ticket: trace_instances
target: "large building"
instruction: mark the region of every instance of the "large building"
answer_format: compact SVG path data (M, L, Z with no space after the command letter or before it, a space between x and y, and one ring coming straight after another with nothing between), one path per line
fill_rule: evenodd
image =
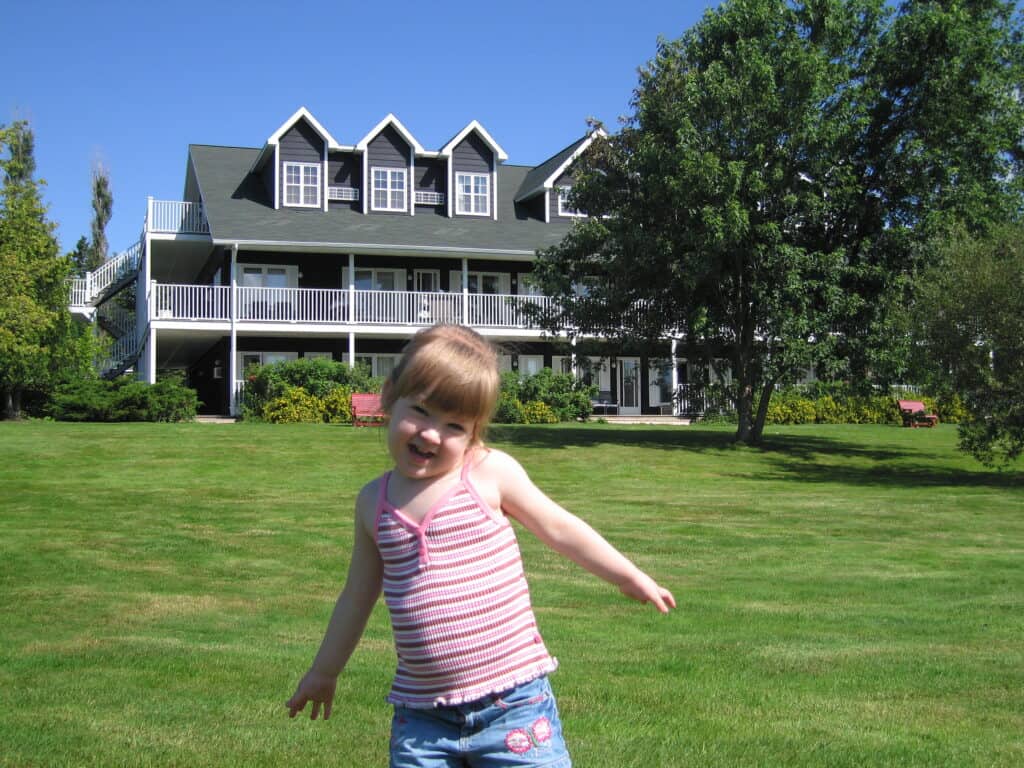
M611 409L621 413L669 411L675 385L686 378L687 365L674 366L668 340L662 361L630 356L576 360L567 346L533 325L523 307L548 301L527 280L537 251L560 241L579 214L565 204L574 162L602 133L591 132L536 166L511 165L501 145L475 120L438 149L425 149L397 118L390 114L353 144L341 144L303 107L276 129L261 147L189 146L182 201L149 200L141 241L74 284L71 307L82 316L94 319L117 341L107 371L133 369L141 379L153 382L159 370L184 369L188 384L198 390L205 413L237 413L244 369L249 365L316 356L369 365L376 376L389 373L410 335L438 321L469 324L502 347L502 367L530 374L545 366L566 371L586 369Z

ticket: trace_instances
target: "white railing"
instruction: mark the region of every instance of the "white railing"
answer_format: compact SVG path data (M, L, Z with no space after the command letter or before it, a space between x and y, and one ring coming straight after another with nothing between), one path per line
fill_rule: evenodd
M99 362L98 369L103 374L123 367L128 361L133 359L138 350L138 339L131 334L115 340L109 349L105 358Z
M473 326L531 328L537 324L529 318L524 310L526 306L536 306L545 311L551 307L553 300L547 297L525 295L481 294L470 294L467 323Z
M115 255L108 259L94 271L88 273L82 278L71 279L70 302L71 306L83 306L88 304L98 297L110 286L131 275L138 271L142 256L143 244L141 240L125 251Z
M229 320L230 296L230 287L222 286L159 284L153 281L153 300L151 304L154 319L220 320Z
M536 328L523 309L529 305L549 306L553 299L538 296L490 295L434 292L380 291L335 289L238 287L236 320L248 322L272 322L427 326L441 322L460 323L483 327L506 328ZM153 282L153 320L225 320L231 320L230 287L160 284Z
M200 203L176 201L162 201L150 199L147 220L148 231L159 233L190 234L209 234L209 227Z
M74 278L70 281L71 285L69 298L71 307L80 307L86 305L89 300L89 281L85 278Z
M415 191L415 203L422 205L443 205L445 202L445 194L440 192L424 191Z
M328 200L337 201L360 201L360 189L355 187L335 186L328 186Z
M134 334L136 327L136 318L134 312L113 302L108 302L101 307L98 312L98 317L109 329L113 329L118 337Z
M347 323L348 291L341 289L307 289L240 287L238 291L238 312L237 319L245 321L276 321L322 323Z

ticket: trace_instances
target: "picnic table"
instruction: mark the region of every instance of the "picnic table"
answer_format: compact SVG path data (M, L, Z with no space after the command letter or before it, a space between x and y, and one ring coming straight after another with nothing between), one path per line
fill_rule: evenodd
M903 426L912 428L921 427L934 427L938 422L938 416L932 413L928 413L923 401L907 400L898 400L897 402L900 410L903 422Z

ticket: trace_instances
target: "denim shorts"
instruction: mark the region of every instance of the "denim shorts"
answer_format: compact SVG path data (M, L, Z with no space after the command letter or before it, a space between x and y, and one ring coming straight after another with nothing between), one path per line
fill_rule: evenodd
M510 690L462 705L420 709L396 706L392 724L390 768L498 768L530 766L553 768L571 768L571 761L565 746L555 700L547 677L542 677Z

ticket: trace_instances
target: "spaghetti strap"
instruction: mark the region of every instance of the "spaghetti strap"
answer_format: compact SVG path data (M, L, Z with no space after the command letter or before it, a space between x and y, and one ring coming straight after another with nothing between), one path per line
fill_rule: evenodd
M388 482L390 478L391 472L390 470L380 477L380 487L376 506L374 526L373 532L374 540L378 540L381 518L387 503L386 497L387 493Z

